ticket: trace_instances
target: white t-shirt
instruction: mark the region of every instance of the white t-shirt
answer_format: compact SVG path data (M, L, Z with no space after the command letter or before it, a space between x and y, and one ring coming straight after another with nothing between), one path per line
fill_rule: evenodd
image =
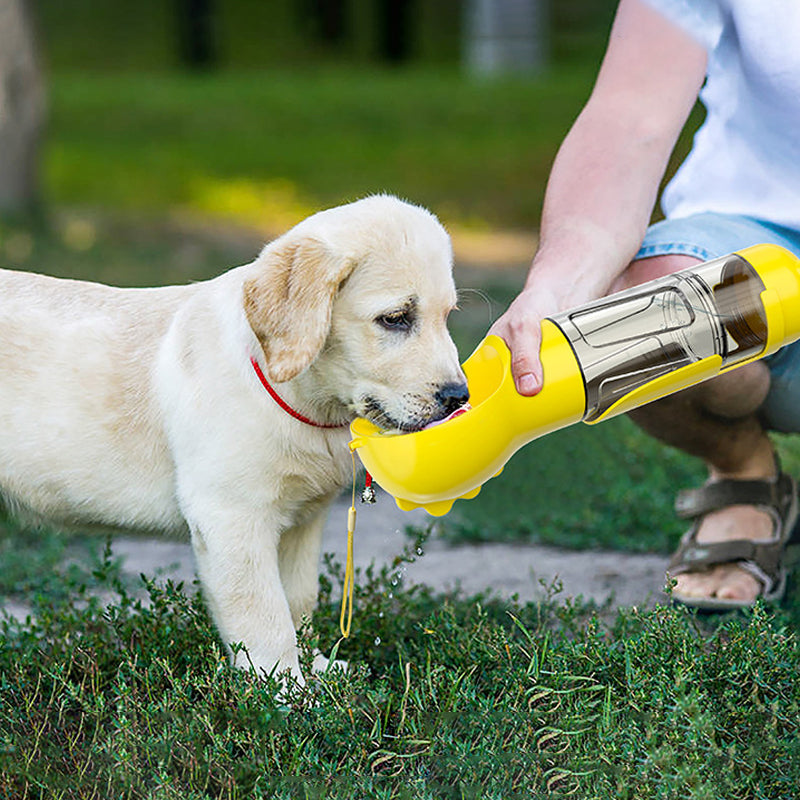
M667 218L678 218L705 211L746 215L800 230L800 0L646 0L649 4L698 40L708 51L707 79L700 96L708 115L695 137L692 150L662 195L662 207Z

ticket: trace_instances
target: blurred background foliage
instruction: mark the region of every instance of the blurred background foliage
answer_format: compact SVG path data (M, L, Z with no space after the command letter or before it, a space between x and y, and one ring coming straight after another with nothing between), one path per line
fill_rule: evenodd
M126 592L109 546L101 557L94 534L22 530L0 513L0 598L35 599L35 618L0 626L13 647L0 648L0 796L29 796L28 781L50 796L98 796L98 785L114 786L104 796L191 795L241 796L265 776L325 775L387 780L385 796L410 796L429 779L435 796L471 797L508 784L512 764L520 798L540 787L551 796L578 796L577 777L593 783L593 797L795 797L798 770L796 637L800 588L790 594L791 617L756 612L707 639L695 618L670 609L623 612L609 628L599 624L594 605L556 597L523 608L487 597L476 602L397 586L395 568L412 556L360 576L355 589L360 620L345 656L354 667L346 678L333 676L315 706L283 726L267 685L222 668L218 644L203 607L169 584L164 591L147 581L150 602L141 604ZM309 212L374 191L390 191L431 207L466 246L457 248L456 279L464 290L451 327L465 356L517 291L533 249L547 174L558 145L591 90L617 0L529 0L542 8L542 58L535 69L482 77L465 67L465 27L468 0L0 0L0 208L6 103L21 99L4 48L4 13L23 2L32 13L48 101L37 205L32 216L0 212L0 265L121 285L154 285L203 279L251 258L262 244ZM670 508L675 489L703 480L699 464L646 438L625 418L593 427L575 426L527 445L473 501L459 503L442 522L449 540L523 540L568 547L670 551L681 529ZM325 576L313 629L303 640L327 649L337 635L338 612ZM779 443L786 468L800 475L800 446L787 436ZM680 158L701 115L695 111L672 162ZM332 784L304 780L310 796L328 796Z
M615 0L538 1L543 60L535 68L477 77L466 65L466 16L471 0L269 0L140 0L136 5L118 0L40 0L32 6L47 83L49 114L43 159L44 198L51 203L159 214L189 211L240 222L274 233L316 209L377 191L391 191L428 206L453 226L536 229L546 179L557 146L589 92L613 15Z
M122 0L40 0L34 5L48 62L53 69L142 70L150 71L184 68L248 70L279 67L359 63L369 65L383 62L423 65L457 65L462 62L465 20L469 0L298 0L139 0L135 4ZM543 12L550 64L557 66L570 61L596 61L602 53L617 0L537 0Z

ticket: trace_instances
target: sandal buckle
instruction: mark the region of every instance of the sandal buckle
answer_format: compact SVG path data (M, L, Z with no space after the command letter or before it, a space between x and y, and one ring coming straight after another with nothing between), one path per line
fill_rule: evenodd
M683 554L683 558L685 562L700 562L706 560L710 553L707 548L699 547L688 547Z

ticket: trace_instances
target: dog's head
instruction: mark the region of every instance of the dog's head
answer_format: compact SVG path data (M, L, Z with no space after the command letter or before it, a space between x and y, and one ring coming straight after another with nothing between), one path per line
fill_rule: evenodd
M244 308L249 323L262 346L270 379L279 384L306 373L314 376L313 392L322 404L335 402L352 416L364 416L381 427L411 432L446 416L467 399L467 388L456 350L447 330L447 316L457 303L452 274L452 251L449 237L434 216L423 209L383 194L324 211L308 218L263 250L257 261L255 275L244 284Z

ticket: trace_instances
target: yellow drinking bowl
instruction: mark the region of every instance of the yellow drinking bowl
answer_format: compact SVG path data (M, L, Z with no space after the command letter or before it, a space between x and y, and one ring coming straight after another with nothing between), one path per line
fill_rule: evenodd
M557 327L546 320L543 327L542 359L547 381L542 391L534 397L523 397L517 393L511 373L509 350L504 341L493 334L485 338L463 365L470 393L470 410L437 426L414 433L397 434L384 432L365 419L356 419L351 426L351 448L355 449L367 470L386 491L393 495L401 509L408 510L421 506L434 516L446 514L458 498L471 498L477 495L483 483L500 472L512 454L533 438L531 429L536 428L536 437L581 420L585 405L582 377L569 344Z

